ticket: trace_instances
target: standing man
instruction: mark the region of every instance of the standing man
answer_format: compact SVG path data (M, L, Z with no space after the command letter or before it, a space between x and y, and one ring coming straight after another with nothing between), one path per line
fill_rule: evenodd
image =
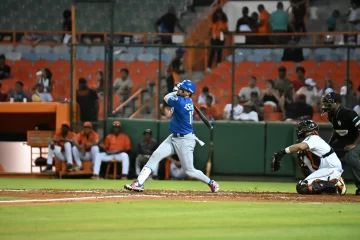
M54 154L58 160L67 162L67 170L73 169L72 168L73 161L71 147L74 142L76 135L74 132L70 131L70 124L67 122L63 122L61 126L61 131L55 135L49 145L48 150L47 167L45 171L48 172L52 172L53 160Z
M99 103L99 99L96 91L92 89L89 88L87 84L87 80L84 78L80 78L79 81L79 88L76 93L76 100L79 105L80 109L80 120L81 122L92 121L97 121L98 119Z
M131 149L131 144L129 136L121 132L121 123L118 121L114 121L113 124L112 131L105 139L103 147L105 150L105 152L99 153L96 155L94 164L93 173L93 179L99 179L100 168L102 162L109 162L113 160L117 161L122 163L122 178L124 181L127 177L129 170L129 152Z
M197 141L201 145L205 144L196 137L192 126L193 120L193 112L194 108L191 96L196 92L196 85L190 80L185 80L179 84L174 88L174 92L167 94L164 98L165 102L167 102L172 109L173 114L170 123L169 129L171 133L160 145L152 155L149 160L140 173L137 179L133 183L124 185L124 188L128 190L139 191L139 192L144 191L144 183L151 173L158 165L161 160L176 153L180 160L182 166L184 167L186 175L197 179L203 182L209 186L212 192L219 192L219 185L214 180L210 180L204 173L194 168L193 161L193 152Z
M82 169L82 164L81 160L92 160L93 165L95 161L95 157L99 152L99 148L97 145L99 141L99 137L97 133L92 129L92 125L91 122L85 122L83 126L83 131L77 134L72 150L75 161L77 165L76 167L71 170L74 171L78 171Z
M284 11L284 7L282 2L278 2L277 5L277 10L270 14L270 20L271 28L273 33L284 33L288 32L288 25L290 21L290 17L288 13ZM289 41L287 36L276 36L274 37L273 38L273 43L276 44L285 44Z
M135 165L137 177L139 175L142 168L144 166L158 146L158 144L156 140L152 138L152 133L151 129L147 129L143 132L144 138L142 141L138 143L137 148L137 154ZM153 177L157 177L158 170L156 167L153 172Z
M270 16L268 12L265 8L263 4L259 4L258 6L259 16L258 31L259 33L268 34L269 32L269 18ZM261 39L261 44L269 44L269 36L267 35L265 35L258 38Z
M174 33L175 29L175 25L176 26L184 33L186 32L180 23L179 20L176 15L176 10L173 6L169 8L167 13L162 16L156 21L155 26L155 30L156 32L165 33ZM161 36L161 43L164 44L172 44L172 36ZM160 32L159 30L160 27Z
M321 104L322 111L322 115L328 112L328 119L333 127L333 132L331 137L329 143L332 147L338 156L340 158L344 156L344 162L350 166L353 174L355 184L357 188L355 194L360 196L360 136L359 132L360 126L360 118L356 112L341 105L341 97L337 93L333 92L322 97Z

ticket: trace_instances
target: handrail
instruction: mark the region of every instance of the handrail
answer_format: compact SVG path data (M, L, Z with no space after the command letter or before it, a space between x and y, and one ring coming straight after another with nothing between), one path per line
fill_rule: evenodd
M137 91L124 102L122 103L116 108L112 111L113 114L121 110L123 107L129 103L138 95L143 91L143 88L139 88Z
M156 99L157 95L155 95L149 99L148 99L140 108L138 104L138 109L128 118L131 119L135 117L137 115L146 107L153 101ZM155 107L157 107L156 105Z

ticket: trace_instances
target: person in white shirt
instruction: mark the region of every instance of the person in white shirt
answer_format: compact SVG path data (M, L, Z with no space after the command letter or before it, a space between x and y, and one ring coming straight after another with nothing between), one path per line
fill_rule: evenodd
M120 70L121 76L121 78L116 79L113 85L114 91L116 91L121 97L122 102L124 102L130 97L133 85L133 81L131 79L129 75L129 70L126 68L124 68Z
M209 92L209 88L206 86L205 86L199 96L198 99L197 103L200 104L206 104L206 98L208 95L212 96L213 102L212 100L212 104L215 104L215 98L213 94Z
M32 101L35 102L53 102L53 99L50 93L49 92L45 92L45 89L44 84L40 83L37 83L36 86L36 91L33 93L32 97Z
M48 68L44 68L42 69L36 73L37 78L35 86L38 83L40 83L44 85L44 92L51 92L52 88L52 73Z
M235 120L246 121L251 121L258 122L259 120L258 114L255 110L254 112L255 107L254 103L250 102L247 102L244 106L244 112L242 113L238 116L236 118L234 117Z
M240 99L241 97L240 101L243 102L250 100L250 96L252 92L257 92L259 97L261 93L261 92L259 88L256 85L256 78L255 76L251 76L249 81L249 85L250 86L241 88L241 89L238 95L239 95Z
M304 120L297 124L296 132L299 143L292 145L274 154L271 161L271 170L276 171L280 170L281 160L286 154L293 153L298 153L298 157L301 163L301 169L306 178L297 184L296 189L299 194L305 194L338 193L342 195L346 193L346 186L341 176L343 172L342 165L334 150L318 135L319 127L313 120Z
M305 80L305 86L301 87L297 92L297 96L298 95L302 93L306 95L306 103L312 106L316 106L318 102L318 92L315 86L316 86L316 82L313 79L309 78Z
M239 116L242 112L243 114L243 107L244 106L240 105L240 97L238 96L234 96L233 102L234 102L233 116L234 118ZM230 103L225 106L223 114L223 119L230 120L231 120L231 117L232 103Z

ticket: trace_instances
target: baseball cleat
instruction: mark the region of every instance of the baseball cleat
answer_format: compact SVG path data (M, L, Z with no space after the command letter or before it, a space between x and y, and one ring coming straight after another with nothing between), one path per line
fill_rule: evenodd
M209 185L210 188L213 193L215 193L219 191L220 189L220 187L218 183L217 183L213 180L211 180L208 185Z
M337 182L336 184L337 190L337 192L341 195L347 194L346 193L347 189L344 181L342 177L340 177Z
M140 192L144 191L144 184L140 185L136 179L133 183L129 184L125 184L124 187L124 188L130 191L135 191Z

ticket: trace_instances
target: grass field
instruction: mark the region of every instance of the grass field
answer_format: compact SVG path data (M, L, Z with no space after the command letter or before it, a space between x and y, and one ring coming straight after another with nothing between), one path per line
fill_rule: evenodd
M360 208L358 203L326 203L314 202L310 203L288 202L217 201L209 200L204 197L199 201L191 201L183 199L168 200L164 198L147 200L135 199L126 200L122 199L104 202L80 202L14 205L0 205L0 240L17 239L48 239L55 240L74 239L78 240L85 239L217 239L302 239L328 240L333 239L359 239ZM101 181L83 180L46 180L24 179L0 179L0 189L121 189L125 182L108 180ZM225 182L220 182L222 190L235 191L267 191L294 192L294 183L234 182ZM199 182L193 181L149 181L146 185L146 189L191 190L208 190L207 186ZM3 196L0 190L0 201L18 199L19 197ZM349 193L353 193L355 189L350 185Z

